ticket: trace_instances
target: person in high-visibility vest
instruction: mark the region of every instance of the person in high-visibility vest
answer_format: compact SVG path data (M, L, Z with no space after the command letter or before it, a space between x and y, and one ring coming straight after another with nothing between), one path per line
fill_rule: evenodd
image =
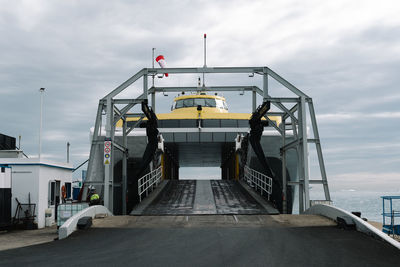
M93 189L91 190L90 201L90 206L95 205L99 205L100 203L100 196L97 194L95 189Z

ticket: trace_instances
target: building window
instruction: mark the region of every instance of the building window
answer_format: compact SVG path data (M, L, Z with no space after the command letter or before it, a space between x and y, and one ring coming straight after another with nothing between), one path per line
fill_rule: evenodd
M55 189L56 183L55 181L51 181L50 183L49 181L49 193L48 197L49 197L48 201L49 205L55 205Z
M71 190L72 188L71 183L67 182L65 183L66 193L66 198L69 199L71 198Z

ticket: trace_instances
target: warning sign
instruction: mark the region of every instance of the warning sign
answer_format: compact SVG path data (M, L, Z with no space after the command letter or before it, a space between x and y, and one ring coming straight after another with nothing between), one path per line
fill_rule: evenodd
M108 140L104 142L104 163L105 165L109 165L111 161L111 141L108 141Z

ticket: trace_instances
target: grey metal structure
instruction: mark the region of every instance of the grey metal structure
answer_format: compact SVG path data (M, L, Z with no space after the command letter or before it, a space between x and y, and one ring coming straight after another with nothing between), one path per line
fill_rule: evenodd
M93 185L98 187L98 191L103 193L105 205L109 210L113 210L113 187L122 186L122 199L126 200L127 178L127 158L135 151L128 150L128 143L127 136L141 121L130 127L127 126L127 117L140 115L143 119L144 114L130 114L129 111L136 105L145 100L151 95L151 104L154 110L156 105L155 100L155 93L175 92L210 91L216 92L225 91L252 91L252 110L256 109L256 94L262 95L264 101L269 101L281 111L277 112L268 112L267 115L281 116L283 122L279 125L265 117L282 137L281 153L283 176L283 195L286 200L286 185L297 186L299 190L299 210L302 214L310 205L309 184L322 184L326 200L330 200L330 196L324 162L312 99L272 70L267 67L204 67L202 68L144 68L123 83L101 99L99 102L90 153L90 158L88 168L88 177L85 186ZM256 86L223 86L183 87L149 87L147 77L165 73L174 74L200 74L204 73L225 74L237 74L241 73L262 75L263 79L262 89ZM298 182L288 182L286 178L286 156L290 149L295 149L297 154L299 178ZM308 145L309 143L315 143L321 176L319 180L309 180ZM275 80L293 93L294 97L274 97L269 94L268 78ZM133 99L122 99L116 97L122 92L140 79L143 83L141 96ZM115 154L118 150L122 155L122 183L114 183L113 167L115 162ZM103 162L102 145L105 140L111 141L111 155L109 164L98 164ZM115 135L116 129L116 123L122 119L122 137L118 141ZM310 139L307 134L307 122L309 118L313 135ZM103 116L105 119L105 139L100 133ZM96 172L96 168L103 168L104 165L104 177L101 177L102 172ZM124 214L126 211L126 202L122 200ZM285 214L286 201L282 208ZM124 105L119 108L115 105ZM307 117L307 107L309 112Z

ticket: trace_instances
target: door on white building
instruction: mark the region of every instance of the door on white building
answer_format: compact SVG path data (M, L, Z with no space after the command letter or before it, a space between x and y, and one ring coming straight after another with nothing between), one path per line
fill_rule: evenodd
M56 180L49 182L49 206L50 208L54 208L54 213L55 217L54 218L56 222L58 214L57 211L58 206L60 203L61 190L60 186L62 181Z

